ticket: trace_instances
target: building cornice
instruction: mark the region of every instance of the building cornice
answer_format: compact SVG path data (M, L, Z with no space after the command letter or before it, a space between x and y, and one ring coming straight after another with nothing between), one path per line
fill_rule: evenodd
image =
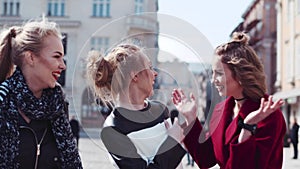
M11 18L0 18L0 27L7 26L21 25L27 22L28 21L27 19ZM81 21L71 20L53 20L49 19L50 21L54 21L55 22L62 28L77 28L81 26Z

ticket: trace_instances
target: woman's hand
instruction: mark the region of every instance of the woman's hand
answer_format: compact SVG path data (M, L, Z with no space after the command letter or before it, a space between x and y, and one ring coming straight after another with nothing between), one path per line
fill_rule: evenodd
M244 123L249 124L256 124L263 120L271 114L277 109L281 107L284 103L285 102L281 99L280 99L275 102L272 101L273 96L269 96L268 101L264 101L266 100L263 98L261 99L261 103L259 109L250 113L244 120ZM240 143L246 140L251 137L251 133L250 132L245 130L246 129L242 129L240 134L238 140Z
M175 116L173 125L171 124L166 120L164 121L165 125L165 126L167 129L168 135L172 137L174 139L179 143L181 143L184 138L184 132L182 128L181 128L179 124L177 116L176 118Z
M284 101L281 99L280 99L275 102L272 101L273 97L274 96L269 96L268 101L267 101L263 98L261 99L261 103L259 109L250 113L244 120L244 123L249 124L256 124L261 121L263 120L284 104Z
M174 89L174 91L172 93L173 98L172 99L173 102L178 111L185 117L187 125L191 124L197 117L197 107L195 98L193 94L190 95L190 99L187 98L184 93L181 89Z

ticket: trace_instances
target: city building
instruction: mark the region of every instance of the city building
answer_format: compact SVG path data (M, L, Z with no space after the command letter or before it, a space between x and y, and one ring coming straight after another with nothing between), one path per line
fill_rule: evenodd
M249 43L253 48L256 52L260 58L264 66L267 77L266 82L267 82L268 94L272 94L277 91L275 90L276 74L276 58L276 0L253 0L246 10L242 15L243 21L234 29L232 33L236 31L243 31L247 32L250 37Z
M287 123L287 127L290 127L290 122L291 118L296 117L300 120L300 67L296 65L300 63L300 0L253 0L246 11L242 16L244 21L237 26L234 31L245 31L249 33L250 37L250 44L261 58L264 65L267 77L268 93L273 94L275 99L283 98L286 103L282 108L283 113Z
M287 121L287 125L290 126L290 121L292 117L297 117L298 121L300 120L300 66L298 65L300 62L300 0L277 0L277 63L277 67L276 71L277 75L277 79L276 84L277 92L275 93L275 97L284 99L286 103L285 104L282 109L286 117Z
M96 127L101 126L102 117L98 110L99 106L95 104L95 99L92 93L87 86L85 78L85 61L88 51L93 50L100 50L104 52L117 43L124 41L128 41L133 42L152 50L148 50L150 56L154 66L157 64L158 42L158 25L156 13L158 9L158 0L62 0L0 0L0 26L1 28L13 25L20 25L29 20L39 18L44 15L51 21L56 21L59 25L61 30L65 37L64 41L65 53L65 60L67 67L65 74L60 81L63 85L67 98L70 103L69 106L70 114L76 115L80 120L83 127Z

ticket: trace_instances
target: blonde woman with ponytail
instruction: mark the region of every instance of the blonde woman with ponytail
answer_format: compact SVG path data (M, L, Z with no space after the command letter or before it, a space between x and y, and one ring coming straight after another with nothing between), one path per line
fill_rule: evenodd
M75 141L72 135L67 113L64 107L64 99L61 87L57 82L60 74L66 67L63 61L64 53L62 43L62 36L55 22L50 22L44 17L42 20L30 21L21 26L14 26L2 31L0 35L0 134L0 140L1 144L0 153L0 168L19 169L37 168L50 169L82 169L81 162Z
M281 169L283 161L283 138L286 132L286 126L284 118L280 109L284 102L280 99L273 103L272 96L267 96L266 79L262 63L255 52L248 44L249 38L245 33L239 32L235 32L231 41L217 47L215 51L215 60L212 66L212 80L220 96L226 96L226 100L216 105L210 119L208 119L208 131L204 131L204 129L197 118L197 108L193 96L190 101L185 95L183 91L176 89L173 93L173 102L180 112L185 116L188 127L185 129L187 134L184 139L184 143L193 158L200 168L209 168L217 164L222 169L265 169L269 168L276 169ZM204 140L201 136L205 136Z

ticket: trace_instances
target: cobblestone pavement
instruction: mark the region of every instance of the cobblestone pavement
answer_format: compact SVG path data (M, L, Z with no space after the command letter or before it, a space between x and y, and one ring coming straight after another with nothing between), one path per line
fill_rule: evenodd
M82 133L79 142L79 150L82 160L84 169L114 169L114 168L108 157L107 153L99 137L100 130L95 130L89 129L86 133ZM300 159L295 160L291 159L293 149L291 148L284 148L284 162L283 169L300 169ZM196 165L193 167L189 165L185 165L187 164L187 159L185 155L180 166L179 165L178 169L195 169L199 168ZM211 169L217 169L220 167L216 166Z

